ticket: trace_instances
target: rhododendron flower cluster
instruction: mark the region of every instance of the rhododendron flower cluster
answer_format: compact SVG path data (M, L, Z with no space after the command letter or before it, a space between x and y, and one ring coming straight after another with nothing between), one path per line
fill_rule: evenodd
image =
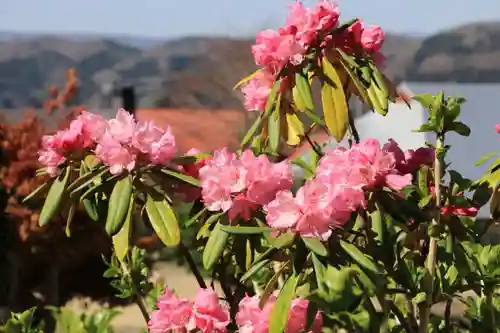
M183 164L178 166L178 170L185 174L199 180L199 171L207 162L211 158L203 158L191 163ZM189 184L182 183L177 187L177 191L183 198L183 200L188 202L198 200L201 196L201 188L193 186ZM192 155L192 156L197 155L201 153L198 149L192 148L186 153L186 157Z
M292 188L293 178L291 166L288 162L272 163L266 155L255 156L251 150L245 150L239 159L236 154L229 152L227 147L214 152L212 159L206 161L206 165L199 170L200 184L202 188L202 195L204 203L210 211L219 211L228 212L228 216L232 220L239 216L246 220L250 218L250 213L255 209L270 202L278 191Z
M167 288L162 296L157 299L157 310L152 312L148 326L150 332L154 333L177 332L186 332L194 329L198 329L204 333L223 333L228 331L226 327L230 322L229 310L221 304L217 295L212 289L199 289L194 302L187 299L179 297L171 290Z
M349 219L353 211L366 206L365 191L377 188L388 187L394 190L400 190L412 182L412 174L406 171L407 160L399 160L393 152L396 147L401 151L394 141L390 141L388 145L382 147L376 139L367 139L349 149L342 147L338 147L326 153L320 160L316 172L316 177L308 181L298 190L295 196L289 191L282 191L277 194L275 199L265 206L267 213L267 222L271 227L282 230L292 230L304 236L318 237L324 240L330 236L332 227L344 225ZM398 169L398 165L405 166L403 173Z
M106 120L98 115L83 111L70 125L68 129L59 132L54 135L44 137L39 160L47 169L48 173L55 174L59 166L67 159L76 156L80 157L85 151L94 150L96 157L104 164L110 167L110 173L119 174L125 169L131 171L138 165L164 165L168 163L177 151L175 141L170 129L164 130L150 122L136 122L133 116L121 108L114 119Z
M269 332L269 325L271 313L276 302L276 298L273 294L264 305L262 309L259 306L260 298L257 296L250 297L246 295L240 302L238 312L236 316L236 323L241 333L265 333ZM285 330L285 333L299 333L304 331L307 320L307 311L309 301L297 298L292 301ZM322 326L322 315L318 312L312 325L308 332L314 333L321 332Z
M252 47L255 64L264 67L253 78L242 87L245 107L248 111L264 110L268 95L277 76L284 67L288 65L296 66L301 64L311 47L321 47L327 49L338 47L349 53L361 51L371 55L379 63L383 58L380 52L385 38L384 32L377 26L365 27L364 22L358 18L348 29L334 33L333 31L338 25L340 13L337 4L326 0L322 0L312 8L305 8L300 0L291 6L284 27L277 30L268 29L257 33L256 42Z

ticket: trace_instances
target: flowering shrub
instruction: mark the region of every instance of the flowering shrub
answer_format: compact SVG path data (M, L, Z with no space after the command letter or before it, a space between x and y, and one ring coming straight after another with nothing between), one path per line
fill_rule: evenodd
M339 10L336 4L324 1L309 9L298 2L292 6L284 28L260 32L252 49L256 64L263 67L241 83L247 109L261 111L236 152L223 148L207 156L195 151L177 156L174 136L150 123L138 123L122 109L114 119L106 120L85 111L66 130L46 138L39 158L52 179L43 186L50 187L39 220L40 225L48 225L63 204L84 205L91 216L104 207L107 212L104 228L112 238L115 256L106 274L123 297L134 297L152 332L342 332L421 332L498 331L499 310L496 292L499 281L500 246L483 246L478 243L485 230L474 222L478 209L491 199L492 216L499 215L500 161L495 162L482 179L475 181L464 178L446 164L446 135L452 131L467 137L471 130L459 120L462 98L423 94L414 98L429 110L429 120L416 131L435 133L435 144L404 152L393 139L383 144L374 139L360 140L348 107L348 99L357 97L383 117L397 94L389 80L381 73L383 33L379 27L367 27L358 19L339 25ZM167 247L177 247L186 258L201 288L194 302L180 297L167 288L151 312L143 299L149 289L141 274L141 263L129 242L134 236L133 207L142 207L141 215ZM282 145L297 145L307 139L318 156L317 162L292 161L310 172L304 183L292 180L291 161L275 162ZM196 244L202 252L204 268L221 283L222 298L206 285L179 231L194 225L200 226ZM330 132L340 143L347 134L349 146L323 151L309 138L304 119ZM451 301L467 302L468 310L459 320L451 320ZM310 85L316 80L320 82L322 114L318 116ZM430 311L433 304L447 303L446 312L440 316ZM192 203L188 218L179 211L187 201ZM460 293L474 290L478 297L467 301Z

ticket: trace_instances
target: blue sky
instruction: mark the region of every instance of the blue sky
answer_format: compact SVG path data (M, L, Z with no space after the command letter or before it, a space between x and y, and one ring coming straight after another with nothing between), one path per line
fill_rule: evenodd
M275 27L283 22L286 9L291 0L129 0L0 0L0 31L91 33L125 34L155 37L172 37L203 34L242 35L251 35L262 28ZM500 20L500 0L482 0L475 2L445 0L339 0L343 21L355 17L362 17L369 23L380 24L386 31L405 33L430 33L464 23L488 20ZM316 0L305 0L305 4L313 4Z

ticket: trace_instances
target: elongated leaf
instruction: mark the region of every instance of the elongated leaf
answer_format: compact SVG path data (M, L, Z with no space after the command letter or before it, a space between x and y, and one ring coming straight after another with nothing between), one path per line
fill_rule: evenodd
M273 308L270 321L269 328L269 333L283 333L287 323L292 300L295 298L295 292L298 282L298 277L292 274L285 283L279 294L276 302Z
M375 273L380 274L383 272L380 266L375 263L372 259L368 257L362 252L354 245L341 240L340 243L341 246L348 255L361 266Z
M74 218L76 211L76 210L78 207L76 202L72 202L69 208L68 214L67 218L66 223L65 233L67 237L71 237L71 224Z
M360 98L369 106L372 106L366 90L365 86L360 81L359 77L355 74L354 70L360 67L356 63L351 57L341 50L337 48L337 50L341 56L340 61L345 70L351 79L351 82L354 83Z
M177 246L180 242L180 231L177 219L174 211L166 199L162 196L150 191L147 198L146 205L146 210L153 229L162 242L168 247Z
M388 88L382 75L373 63L369 63L372 70L372 80L371 85L373 85L374 92L378 100L378 105L380 105L380 110L375 110L382 115L386 115L388 111L388 107L389 95Z
M308 249L320 256L324 257L328 256L328 251L324 244L318 239L317 238L307 237L303 237L302 239Z
M98 168L90 172L82 172L82 169L86 171L83 163L82 164L82 165L80 173L80 177L75 180L70 184L68 186L67 192L75 192L79 191L86 187L91 183L93 182L96 177L100 177L101 176L106 172L108 171L108 168ZM75 191L75 189L79 190Z
M310 111L314 110L314 105L312 96L311 92L311 88L307 78L300 73L296 73L295 78L295 85L292 90L293 99L296 107L301 111L310 110Z
M132 224L131 220L134 208L134 196L131 196L127 214L125 222L122 228L112 239L113 244L114 252L118 259L118 260L123 261L127 254L129 250L129 243L131 232L131 224Z
M119 232L123 226L125 222L127 215L130 202L130 199L133 194L133 188L132 181L131 177L127 176L116 182L111 193L109 200L108 212L106 221L105 226L107 233L111 236L113 236Z
M203 253L202 259L204 268L207 270L211 270L215 264L222 254L226 245L229 234L222 230L222 225L219 221L211 232Z
M97 222L99 219L99 214L96 202L93 199L89 198L84 198L82 201L84 208L86 211L88 215L92 220Z
M375 239L381 243L382 243L383 245L386 232L386 228L385 221L381 211L377 204L377 209L370 214L371 225L372 229L376 235Z
M324 82L321 90L323 111L326 125L330 132L336 139L339 143L344 137L348 128L348 109L345 92L344 92L340 78L336 70L324 56L322 60L324 74L329 78L331 82Z
M259 307L262 309L276 288L276 284L278 283L279 279L283 274L284 272L289 266L291 262L287 261L282 264L268 282L264 290L260 296Z
M66 194L65 194L71 172L71 168L66 166L66 169L54 180L48 193L42 209L40 215L39 221L39 225L42 227L49 223L55 214L57 214L60 210L62 202L65 198Z
M264 119L266 118L264 113L263 113L259 115L259 116L253 123L249 130L248 130L240 144L242 148L246 146L250 141L257 131L258 131L262 124Z
M497 152L492 152L482 157L476 162L476 166L479 166L486 162L486 161L490 159L498 154Z
M270 259L262 259L253 264L248 270L240 279L241 282L244 282L250 279L264 267L268 265L271 262Z
M233 90L235 90L249 81L255 77L261 70L259 69L254 72L246 77L240 80L233 88Z
M185 174L169 169L164 168L166 169L162 169L162 172L167 175L171 176L180 180L184 181L184 182L197 187L200 187L200 183L198 179L195 178Z
M94 185L94 183L97 179L101 177L107 173L109 169L107 168L103 170L102 170L96 174L90 173L86 175L94 175L84 181L80 184L76 186L72 186L73 184L72 182L71 186L71 191L69 188L67 192L70 192L70 196L74 197L75 196L88 187Z
M47 193L51 186L53 182L53 179L51 179L46 182L45 182L38 187L27 196L24 198L22 202L25 203L34 198L38 198L43 197L43 195L47 194Z
M280 128L281 130L281 112L280 108L281 104L281 95L278 95L275 109L273 113L269 116L268 121L268 128L269 146L272 152L276 153L278 151L281 137Z
M273 229L265 227L259 227L237 226L226 226L224 225L220 228L224 231L231 234L236 234L251 235L260 234L273 231Z
M429 194L428 185L428 177L429 168L425 166L418 171L418 186L420 193L422 196L426 196Z
M312 166L311 166L301 158L299 157L298 157L291 161L291 163L300 167L305 171L305 178L308 179L312 178L314 176L315 172Z
M302 141L305 135L303 123L295 113L286 113L287 131L287 145L294 146L299 145Z

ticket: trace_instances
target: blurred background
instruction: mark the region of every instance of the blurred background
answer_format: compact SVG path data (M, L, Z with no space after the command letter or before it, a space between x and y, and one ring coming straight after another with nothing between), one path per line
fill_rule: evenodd
M68 305L78 310L88 303L117 305L122 313L112 320L116 332L138 332L143 320L135 308L117 301L102 274L105 269L100 253L108 254L109 243L100 226L87 220L83 212L79 217L76 230L70 239L65 236L62 220L42 229L37 227L39 204L23 205L20 200L44 181L34 177L37 167L37 153L42 135L64 126L83 108L111 118L119 107L124 107L141 119L150 119L162 126L171 125L182 153L193 147L207 153L225 145L234 148L256 114L243 111L240 94L232 88L239 79L253 71L254 65L250 48L257 31L267 28L276 28L283 23L290 0L236 0L192 1L148 0L144 1L112 0L62 1L0 0L0 247L0 304L4 317L10 311L19 311L36 304ZM469 118L473 132L492 131L491 137L474 136L472 144L483 145L487 141L495 141L488 151L498 149L493 129L484 127L499 120L497 97L500 91L500 3L496 0L487 0L460 4L450 0L407 2L392 0L377 1L351 0L339 1L342 22L359 16L369 24L379 24L388 34L383 50L387 58L386 74L398 84L402 97L421 92L435 93L440 85L471 100ZM160 277L181 295L192 296L195 291L196 281L178 259L175 251L162 249L154 237L142 237L137 245L147 249L154 278ZM394 118L398 123L378 130L389 131L390 126L399 125L408 118ZM358 107L356 116L362 117L368 111ZM411 119L408 130L418 127ZM316 1L304 1L304 5L312 5ZM483 119L474 125L474 118ZM286 154L297 154L293 149Z

